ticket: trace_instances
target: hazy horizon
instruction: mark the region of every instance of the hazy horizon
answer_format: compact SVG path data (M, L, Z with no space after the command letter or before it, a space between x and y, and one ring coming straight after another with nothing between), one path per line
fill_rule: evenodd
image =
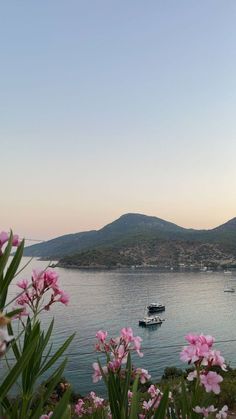
M1 53L0 84L0 126L2 161L1 166L1 229L12 229L24 237L46 239L73 232L98 229L127 212L141 213L158 217L187 228L210 229L236 217L236 168L235 164L236 146L236 83L235 79L236 1L209 0L205 1L185 0L149 1L133 0L116 3L105 0L83 1L18 2L14 1L1 3L0 48Z

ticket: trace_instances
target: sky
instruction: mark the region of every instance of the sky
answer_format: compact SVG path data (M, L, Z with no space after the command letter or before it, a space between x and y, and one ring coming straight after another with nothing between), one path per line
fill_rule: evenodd
M118 0L53 0L47 1L13 0L0 3L0 123L1 177L0 230L12 229L23 237L45 239L68 233L100 228L125 213L134 212L157 216L185 227L212 228L236 216L236 121L235 117L236 101L236 0Z

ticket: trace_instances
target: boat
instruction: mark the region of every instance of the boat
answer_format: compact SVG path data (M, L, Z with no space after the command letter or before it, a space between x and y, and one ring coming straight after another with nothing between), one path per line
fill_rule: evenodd
M207 266L203 266L202 260L201 262L200 269L199 268L200 272L206 272L207 270Z
M231 275L232 273L232 271L231 271L227 269L228 270L224 270L224 274L227 275Z
M144 326L159 325L163 323L164 319L162 319L158 316L145 316L143 319L139 320L139 325Z
M224 290L224 292L227 292L234 293L235 291L236 290L232 287L226 287Z
M154 303L150 303L147 307L148 312L151 313L155 313L163 311L165 311L165 306L162 304Z

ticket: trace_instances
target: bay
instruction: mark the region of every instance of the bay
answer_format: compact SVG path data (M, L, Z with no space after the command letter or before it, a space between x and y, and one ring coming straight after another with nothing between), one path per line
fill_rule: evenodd
M94 353L95 335L99 329L108 330L109 337L114 337L118 335L122 327L132 327L135 335L141 336L144 356L141 360L135 354L133 358L135 365L147 369L151 373L153 381L158 380L167 366L187 367L179 359L180 348L185 344L184 335L190 332L209 334L213 335L217 342L216 347L221 350L226 360L231 366L236 367L235 343L236 337L235 327L236 319L236 293L224 293L224 288L229 282L232 287L236 276L227 276L222 272L205 273L197 272L161 272L146 270L86 271L71 269L55 268L59 275L60 287L70 294L70 302L67 308L61 304L55 304L49 312L44 312L41 318L44 328L48 325L53 315L55 319L53 342L55 350L71 333L77 333L68 351L68 362L64 376L72 383L74 391L84 395L93 389L103 396L104 390L102 383L92 384L92 363L96 361L98 354ZM138 320L143 317L148 302L160 302L166 305L166 311L160 314L166 320L162 325L149 328L143 328L138 325ZM34 259L28 267L15 279L29 278L32 268L43 269L47 266L47 262ZM10 290L9 298L13 297L19 289L13 284ZM23 258L25 263L29 258Z

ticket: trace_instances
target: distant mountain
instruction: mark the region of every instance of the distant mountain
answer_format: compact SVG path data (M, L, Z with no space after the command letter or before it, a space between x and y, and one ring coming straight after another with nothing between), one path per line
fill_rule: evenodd
M208 255L209 264L224 264L233 263L236 256L236 217L222 225L210 230L202 230L186 229L175 224L156 217L130 213L122 216L118 219L98 230L65 235L42 243L27 247L24 252L25 256L33 256L50 259L61 259L61 265L80 266L103 266L107 265L111 266L141 264L162 264L172 260L175 264L182 259L186 261L191 259L197 263ZM192 249L189 255L188 249Z
M140 214L125 214L118 219L97 231L91 231L65 235L51 240L30 246L25 249L25 256L31 256L56 259L60 257L74 253L83 250L98 246L109 245L119 240L129 237L133 235L148 234L154 235L158 234L164 237L178 234L188 230L156 217L153 217Z

